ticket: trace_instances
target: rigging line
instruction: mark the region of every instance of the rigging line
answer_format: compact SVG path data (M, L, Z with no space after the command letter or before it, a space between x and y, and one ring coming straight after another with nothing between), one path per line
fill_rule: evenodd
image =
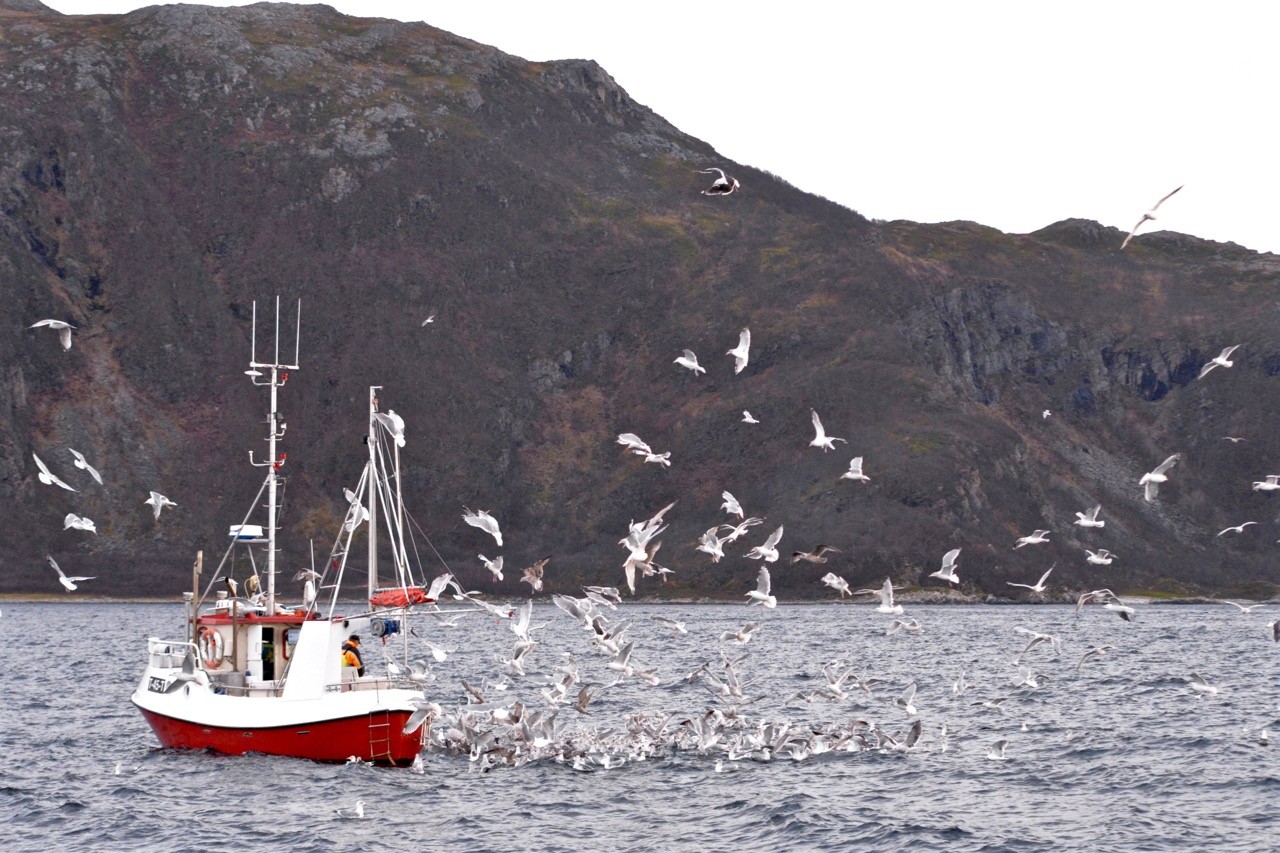
M437 558L447 571L452 575L454 574L451 568L435 547L430 538L409 512L406 510L406 515L414 526L422 536ZM425 567L424 569L424 578L425 576ZM416 553L416 545L415 547L415 555Z

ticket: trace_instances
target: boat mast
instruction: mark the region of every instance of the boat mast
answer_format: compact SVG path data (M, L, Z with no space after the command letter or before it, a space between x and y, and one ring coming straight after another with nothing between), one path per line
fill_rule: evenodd
M376 458L376 420L374 416L377 411L378 402L376 393L382 386L371 386L369 390L369 432L367 442L369 450L369 472L367 496L368 524L368 599L372 600L377 586L377 492L379 487L378 468Z
M268 541L266 607L269 614L276 613L275 598L276 556L277 550L277 500L278 472L285 462L284 454L277 454L277 444L284 436L287 426L278 415L278 390L288 379L288 370L297 370L300 339L300 299L298 303L295 330L295 364L284 364L280 362L279 348L280 300L278 295L276 299L275 340L273 363L256 362L256 300L253 309L253 331L250 370L246 371L254 385L270 385L270 407L268 417L268 453L266 462L254 462L252 450L250 454L251 463L257 467L269 467L267 482L268 507L267 534ZM269 369L269 380L261 382L256 378L263 375L259 368Z

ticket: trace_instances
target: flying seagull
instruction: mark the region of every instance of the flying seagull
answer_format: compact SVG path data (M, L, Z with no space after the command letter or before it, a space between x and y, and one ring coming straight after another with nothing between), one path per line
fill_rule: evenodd
M47 560L57 573L59 577L59 581L68 593L77 590L77 582L85 581L95 579L95 577L75 576L66 576L52 556L47 555Z
M1254 481L1251 488L1255 491L1271 491L1280 490L1280 475L1267 475L1264 481Z
M498 521L485 511L473 512L464 506L464 522L493 536L498 546L502 547L503 543Z
M99 485L103 484L102 478L99 472L87 462L84 456L78 451L74 449L68 448L75 459L74 466L88 472Z
M821 582L834 590L839 592L842 599L851 592L848 582L843 578L831 572L829 572L821 578Z
M1222 350L1219 355L1205 363L1197 378L1202 379L1211 371L1217 367L1223 367L1228 368L1233 366L1234 362L1229 360L1232 353L1237 349L1239 345L1233 345Z
M493 560L490 560L483 555L477 555L485 568L491 572L495 581L500 581L504 580L503 569L503 557L500 556Z
M176 507L177 505L165 496L155 491L150 491L148 499L144 503L153 507L154 517L158 521L163 507Z
M1096 565L1109 565L1117 557L1106 549L1100 549L1096 552L1086 549L1087 559L1088 563Z
M863 456L853 457L849 464L849 470L842 474L840 479L849 479L862 482L869 482L870 478L863 473Z
M41 473L37 476L41 483L59 486L64 489L75 492L76 490L52 473L41 459L33 452L33 457Z
M757 578L757 588L744 594L751 600L747 604L759 604L768 609L774 609L777 605L777 598L771 594L771 578L767 567L762 565Z
M1145 223L1156 219L1156 212L1163 203L1184 187L1180 186L1172 191L1155 203L1149 212L1143 214L1141 218L1122 243L1121 250L1125 248L1141 226Z
M1167 481L1166 472L1176 465L1182 455L1175 452L1152 471L1143 475L1139 482L1144 488L1144 496L1146 501L1152 501L1158 494L1159 484Z
M52 319L47 319L38 322L29 327L33 329L46 326L59 332L60 341L64 350L70 350L72 347L72 339L71 330L77 328L63 321Z
M751 334L749 328L745 328L741 330L739 340L736 347L725 353L734 357L735 361L735 366L734 371L735 375L741 372L747 365L749 361L749 352L751 340Z
M437 315L433 312L421 323L421 326L424 327L429 324L434 324Z
M744 410L743 415L742 422L749 424L756 424L760 423L748 410Z
M674 360L674 363L690 370L695 373L705 373L707 370L698 364L696 354L689 349L685 349L680 357Z
M767 539L763 545L757 546L752 549L744 556L748 559L761 559L767 562L776 562L779 556L779 553L776 547L782 537L784 528L781 524Z
M1006 582L1007 585L1025 588L1038 594L1043 594L1046 589L1045 583L1048 577L1051 573L1056 564L1044 573L1035 585L1030 585L1010 582Z
M705 174L718 173L718 177L710 187L701 191L705 195L729 195L740 188L740 184L738 180L726 175L724 171L717 167L711 167L700 171L701 174Z
M953 584L959 582L959 578L956 572L956 561L962 549L957 548L949 551L942 557L942 565L939 571L930 574L929 577L935 577Z
M1085 512L1076 512L1077 519L1073 524L1088 528L1096 527L1099 528L1105 527L1105 521L1098 520L1098 516L1101 510L1101 505L1096 505Z
M815 437L809 444L809 446L822 448L826 452L834 449L834 442L838 441L847 443L846 439L827 436L824 429L821 421L816 411L811 409L811 420L816 433Z
M1216 536L1220 537L1229 532L1243 533L1245 527L1252 525L1258 524L1258 522L1252 521L1247 521L1237 526L1229 527L1219 532Z
M721 506L729 515L736 515L741 519L745 517L744 512L739 502L728 490L722 492L722 497L724 501Z
M791 562L793 565L801 561L805 561L815 564L825 564L827 561L825 554L829 552L840 553L839 549L824 544L820 544L811 552L796 551L792 553Z
M1014 547L1016 549L1032 544L1040 544L1049 541L1047 537L1050 532L1049 530L1035 530L1031 535L1022 537L1018 539Z
M64 520L64 529L73 528L90 532L97 534L95 523L87 517L82 517L73 513L68 513Z

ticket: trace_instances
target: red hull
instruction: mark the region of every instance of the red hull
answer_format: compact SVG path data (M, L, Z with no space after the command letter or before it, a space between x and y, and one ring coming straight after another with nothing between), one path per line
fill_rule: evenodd
M407 711L380 712L349 718L270 728L241 729L207 726L177 719L139 708L163 746L174 748L205 749L236 755L252 752L325 761L345 761L352 756L380 763L409 764L420 751L420 730L405 736L402 731L411 714Z

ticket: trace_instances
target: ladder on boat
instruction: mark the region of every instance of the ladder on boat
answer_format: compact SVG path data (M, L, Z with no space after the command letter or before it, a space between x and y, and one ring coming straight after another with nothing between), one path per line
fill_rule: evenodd
M390 713L384 710L371 712L369 716L369 761L385 760L392 761L391 746L391 722Z

